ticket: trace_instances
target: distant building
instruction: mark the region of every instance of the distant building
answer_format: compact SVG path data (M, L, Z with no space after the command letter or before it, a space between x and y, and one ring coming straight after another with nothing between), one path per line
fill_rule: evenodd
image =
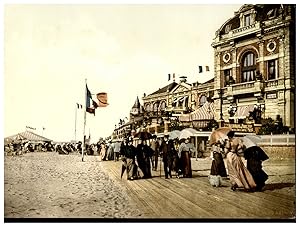
M295 36L296 30L295 23L295 5L271 5L273 4L259 5L244 5L216 31L216 36L212 44L214 51L215 91L214 95L215 105L217 115L221 116L226 124L234 128L243 123L244 129L251 131L251 123L259 124L263 118L282 119L283 124L291 128L295 128L295 55L296 51L295 44Z
M201 107L206 103L213 103L212 97L214 93L213 88L214 84L213 79L208 81L205 83L200 83L196 82L191 84L187 82L186 77L182 76L179 83L173 82L147 96L143 97L144 107L145 111L144 115L144 119L147 119L144 125L150 133L166 133L170 131L187 127L202 128L206 127L208 122L213 118L207 119L205 115L197 115L198 119L192 119L193 111L203 108ZM215 110L212 107L212 112ZM200 121L204 124L199 124Z

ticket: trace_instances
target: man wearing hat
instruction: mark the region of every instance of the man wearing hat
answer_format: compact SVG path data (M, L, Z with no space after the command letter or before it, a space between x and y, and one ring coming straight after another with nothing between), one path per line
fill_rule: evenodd
M169 136L168 135L164 135L164 138L160 147L160 153L162 154L164 166L165 178L168 179L168 177L172 178L172 174L171 174L173 159L175 153L176 153L173 142L172 140L169 140Z

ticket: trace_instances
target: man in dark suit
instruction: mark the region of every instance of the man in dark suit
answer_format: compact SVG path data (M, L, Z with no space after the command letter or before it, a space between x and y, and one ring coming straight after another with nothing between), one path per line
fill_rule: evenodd
M171 173L173 161L174 155L176 153L174 145L172 140L169 140L169 136L167 135L165 135L161 145L160 148L160 154L162 155L163 159L164 167L165 177L167 180L169 175L170 177L171 178L172 178L172 174Z

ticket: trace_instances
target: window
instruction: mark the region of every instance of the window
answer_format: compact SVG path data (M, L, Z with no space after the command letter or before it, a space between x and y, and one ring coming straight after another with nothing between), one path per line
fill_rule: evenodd
M244 26L248 26L251 25L251 21L250 14L246 15L244 17Z
M271 60L267 62L268 66L268 80L277 79L278 77L277 62L277 60Z
M248 52L243 58L242 61L242 76L241 81L244 82L248 82L253 81L255 80L256 64L255 65L256 60L254 54L252 52Z
M200 97L199 104L200 107L204 105L207 100L206 96L203 95Z
M146 112L150 112L151 111L151 107L150 104L147 104L146 107Z
M268 11L267 15L268 19L272 19L275 18L276 14L276 9L272 9Z
M153 106L153 111L156 112L158 111L158 103L155 103Z
M163 111L164 111L166 107L166 103L164 102L162 102L160 106L160 110Z
M228 84L229 86L229 82L231 75L231 70L229 69L225 70L224 71L224 86L225 88Z
M231 29L231 26L233 25L229 24L227 25L226 25L225 29L225 33L229 33Z

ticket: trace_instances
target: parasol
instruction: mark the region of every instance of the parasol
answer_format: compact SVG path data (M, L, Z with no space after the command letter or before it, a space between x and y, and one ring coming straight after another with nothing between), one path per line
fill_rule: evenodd
M183 129L180 133L179 137L180 141L181 139L185 139L195 135L198 131L194 129L190 128L185 128L187 129Z
M228 139L228 133L233 131L232 130L232 129L228 127L223 127L219 128L213 131L210 136L209 140L209 144L211 145L215 144L220 141L222 140L223 142L227 137Z
M175 131L171 131L169 134L169 139L173 140L177 138L179 138L180 134L180 131L178 130L173 130Z
M246 149L254 146L257 146L258 143L262 141L260 140L262 140L260 136L254 135L248 135L241 138L241 139Z

